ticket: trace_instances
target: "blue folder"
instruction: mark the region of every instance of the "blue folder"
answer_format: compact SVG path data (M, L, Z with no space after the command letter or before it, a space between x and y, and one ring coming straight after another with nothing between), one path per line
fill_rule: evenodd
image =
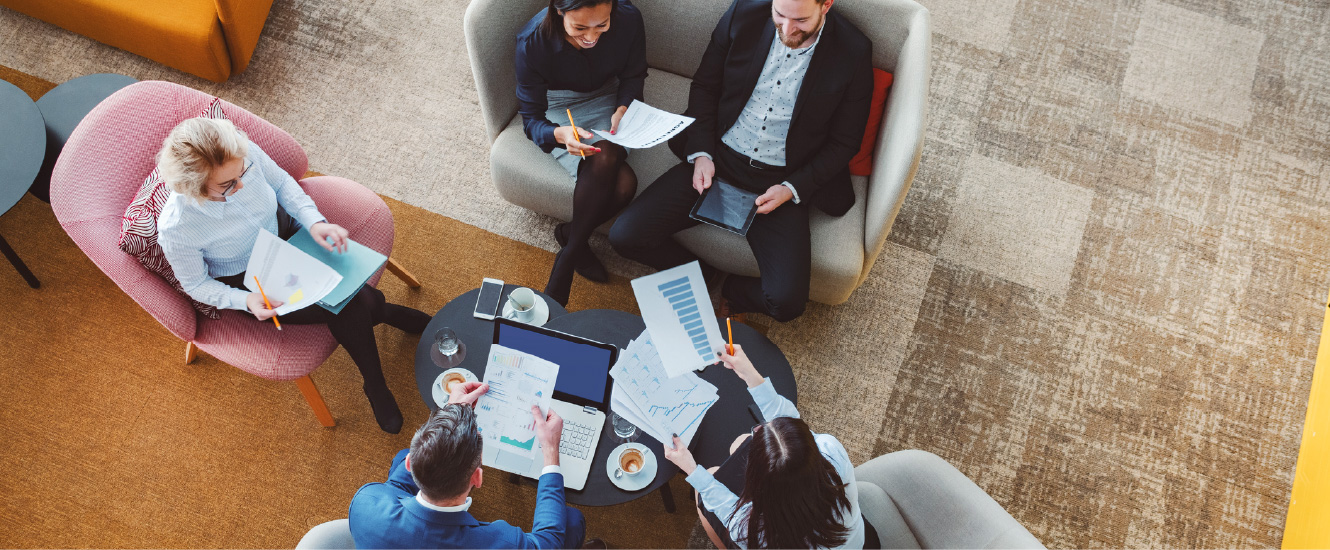
M368 247L349 239L346 253L331 252L316 243L307 229L302 228L297 234L291 237L288 242L327 265L342 275L343 279L334 290L319 301L318 305L335 314L340 312L374 273L386 263L387 257Z

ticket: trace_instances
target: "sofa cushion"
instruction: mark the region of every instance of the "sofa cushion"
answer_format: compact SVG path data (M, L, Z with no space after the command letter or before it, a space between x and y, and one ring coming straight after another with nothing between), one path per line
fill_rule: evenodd
M0 0L0 4L109 45L155 60L168 66L218 82L224 81L231 73L231 63L226 40L216 10L215 0Z
M854 175L869 176L872 170L872 155L882 121L889 88L893 79L893 74L879 69L873 69L874 76L873 93L870 106L870 112L859 152L850 160L850 173Z
M877 531L882 549L921 549L918 541L914 536L895 504L890 497L880 486L865 481L856 481L857 494L862 515Z

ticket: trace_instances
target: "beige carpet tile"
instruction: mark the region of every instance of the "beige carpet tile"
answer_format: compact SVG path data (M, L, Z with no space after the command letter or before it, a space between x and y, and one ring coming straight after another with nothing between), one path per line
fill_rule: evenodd
M939 256L953 262L970 266L1055 296L1065 295L1078 254L1082 234L1094 195L1091 190L1059 181L1030 169L1024 169L977 155L972 155L966 162L963 176L959 184L945 236L942 241Z
M1131 58L1123 84L1126 93L1164 105L1208 116L1237 127L1243 127L1251 117L1251 90L1257 68L1258 59L1265 37L1264 33L1156 0L1146 0L1141 7L1141 18L1131 50Z
M1016 12L1018 0L994 0L978 3L967 2L963 0L926 0L920 3L930 10L934 24L934 32L992 51L1001 52L1006 46L1010 38L1009 27Z
M890 418L882 406L890 397L895 377L907 355L909 342L921 301L933 267L934 257L905 247L888 243L865 284L844 304L835 307L809 303L809 310L800 318L788 323L774 323L767 336L781 345L782 350L791 359L799 389L801 414L815 429L826 430L839 438L856 464L874 458L874 442L884 418Z

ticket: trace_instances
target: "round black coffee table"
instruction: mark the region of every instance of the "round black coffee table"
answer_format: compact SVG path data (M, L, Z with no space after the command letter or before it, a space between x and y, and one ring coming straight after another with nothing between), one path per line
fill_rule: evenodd
M716 386L720 398L707 413L690 446L697 461L709 467L719 465L728 455L728 448L736 437L751 430L756 422L748 410L753 401L741 379L720 365L712 365L698 375ZM493 337L493 322L473 318L471 314L479 289L463 294L445 305L433 319L422 336L416 355L415 369L418 388L422 398L432 411L438 408L433 399L431 386L442 370L430 357L434 332L445 326L452 328L468 348L467 356L460 365L483 379L487 352ZM656 456L659 466L655 479L646 488L629 492L612 485L602 465L608 461L609 454L620 442L609 425L603 428L586 486L580 491L567 490L565 495L568 502L581 505L604 506L628 502L659 489L668 511L674 512L673 498L667 482L678 473L678 469L665 459L662 444L640 430L637 442L647 446ZM570 313L538 292L550 304L551 316L545 327L615 345L622 349L643 332L645 326L641 317L617 310L586 310ZM778 393L795 402L797 396L792 368L780 350L768 339L747 325L734 324L735 343L742 345L761 373L769 377ZM505 285L504 297L517 286Z
M103 100L115 92L138 81L130 76L110 73L100 73L74 78L57 86L38 99L36 103L44 119L47 139L44 159L40 172L30 188L30 192L41 200L49 202L50 177L54 166L64 145L74 130L86 115Z
M38 108L27 94L9 82L0 80L0 216L9 211L30 188L40 168L44 154L46 140L43 118ZM38 288L40 283L4 239L0 236L0 251L10 262L32 288Z

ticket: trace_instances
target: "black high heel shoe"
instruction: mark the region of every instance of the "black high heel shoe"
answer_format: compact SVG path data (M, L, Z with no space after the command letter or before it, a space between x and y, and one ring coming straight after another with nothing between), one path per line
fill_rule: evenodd
M575 265L575 272L590 281L602 283L608 281L608 273L602 262L597 258L592 250L588 247L583 257L578 259ZM566 247L569 239L570 223L562 223L555 227L554 234L556 240L561 247Z
M382 430L390 434L398 434L403 426L403 417L392 393L385 385L379 388L372 388L367 385L364 391L370 402L376 421Z

